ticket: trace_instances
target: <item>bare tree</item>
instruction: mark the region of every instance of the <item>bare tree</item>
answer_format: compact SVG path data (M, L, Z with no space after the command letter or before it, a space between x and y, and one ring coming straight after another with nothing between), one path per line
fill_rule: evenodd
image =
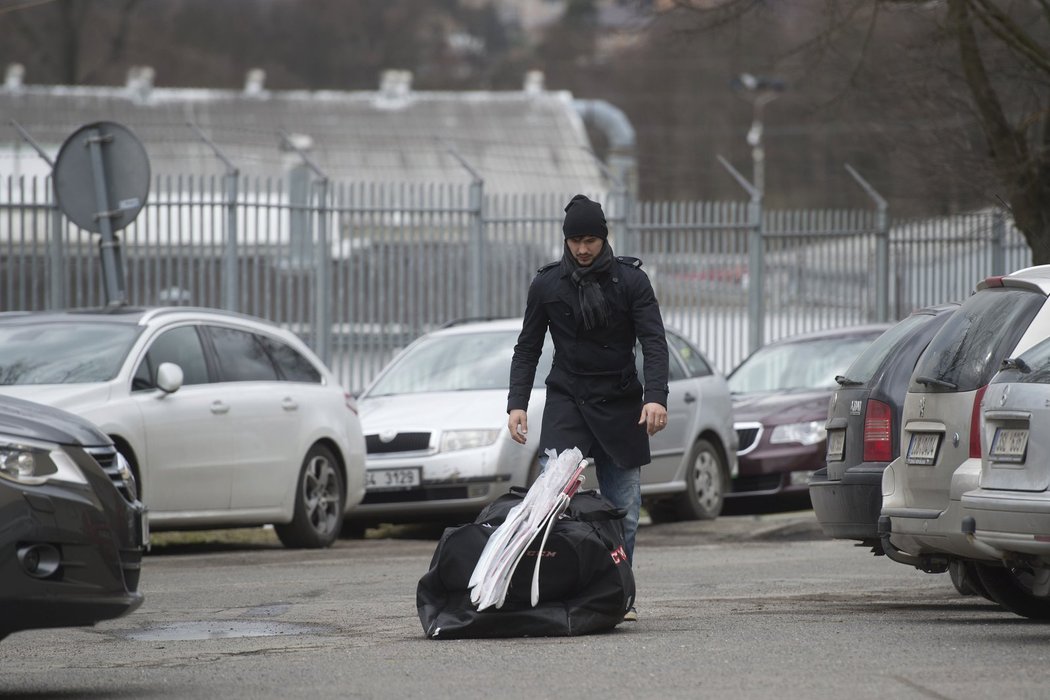
M889 82L901 96L920 90L930 103L973 120L983 137L983 150L972 154L956 129L950 138L940 138L939 146L959 148L958 155L976 169L958 169L959 158L945 160L955 164L954 172L942 171L944 178L960 177L976 183L994 183L985 196L1007 206L1031 248L1035 264L1050 263L1050 0L868 0L824 0L826 22L790 50L789 54L817 63L831 55L850 64L849 79L844 91L869 89L881 80L881 95ZM906 75L880 70L870 62L885 54L874 50L874 41L893 39L878 35L879 22L903 8L932 21L922 44L895 47L914 62ZM760 0L676 0L677 7L699 13L704 31L718 31L734 23L749 22L770 7ZM843 36L859 26L867 26L862 39L851 36L852 52L841 53ZM950 89L954 85L962 85L963 93Z
M103 69L123 59L134 12L141 0L125 0L105 2L86 0L50 0L46 2L22 2L0 10L0 41L9 60L28 60L57 83L72 84L92 82Z

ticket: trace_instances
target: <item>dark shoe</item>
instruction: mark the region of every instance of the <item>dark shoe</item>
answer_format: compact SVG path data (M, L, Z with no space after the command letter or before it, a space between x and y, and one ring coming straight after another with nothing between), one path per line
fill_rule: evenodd
M625 622L638 622L638 616L636 608L632 605L625 614L623 620Z

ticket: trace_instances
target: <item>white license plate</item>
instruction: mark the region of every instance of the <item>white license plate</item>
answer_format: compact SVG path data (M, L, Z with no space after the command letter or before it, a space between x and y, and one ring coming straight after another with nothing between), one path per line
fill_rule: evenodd
M829 431L827 437L827 461L840 461L844 458L845 430L837 430L833 431Z
M941 437L941 433L912 433L906 459L908 464L919 465L931 465L935 463Z
M421 485L421 468L417 467L410 468L372 469L366 471L366 490L384 490L409 488Z
M1025 429L1013 429L997 428L991 445L990 456L998 461L1020 463L1024 461L1026 452L1029 431Z

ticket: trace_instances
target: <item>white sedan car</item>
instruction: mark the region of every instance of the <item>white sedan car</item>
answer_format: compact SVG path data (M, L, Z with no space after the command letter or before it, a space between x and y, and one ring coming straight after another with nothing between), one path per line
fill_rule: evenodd
M184 307L0 314L0 392L64 409L90 420L111 437L134 470L153 530L274 524L282 543L295 547L324 547L338 536L345 510L361 501L364 491L364 439L354 403L323 364L295 335L259 319L215 310Z
M409 346L385 368L359 398L367 449L367 492L361 505L347 516L347 533L374 523L456 519L474 515L513 486L527 486L538 473L540 427L545 400L545 381L554 354L549 338L542 354L528 411L531 439L523 447L509 438L506 409L510 364L520 327L520 319L459 324L425 335ZM719 514L730 479L736 472L736 441L728 385L695 348L675 332L668 331L669 369L668 427L651 439L652 463L642 469L642 495L653 519L712 518ZM598 485L592 473L585 484L590 488Z

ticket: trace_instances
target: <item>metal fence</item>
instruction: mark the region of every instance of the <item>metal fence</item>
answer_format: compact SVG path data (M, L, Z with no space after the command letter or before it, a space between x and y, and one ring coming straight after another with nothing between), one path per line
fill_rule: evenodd
M519 317L534 269L561 255L561 213L567 196L486 194L482 183L422 185L175 176L155 178L148 204L121 236L128 299L135 305L190 305L226 308L269 319L298 333L331 365L348 389L362 388L398 349L420 335L457 318ZM1029 265L1029 251L1006 217L996 211L918 221L890 221L883 211L763 211L756 202L636 202L622 192L592 193L605 204L615 253L639 256L654 285L667 322L695 341L718 367L727 372L760 343L805 331L899 318L916 307L965 297L980 278ZM0 181L0 311L97 306L105 303L96 238L66 221L55 208L48 179L6 178Z

